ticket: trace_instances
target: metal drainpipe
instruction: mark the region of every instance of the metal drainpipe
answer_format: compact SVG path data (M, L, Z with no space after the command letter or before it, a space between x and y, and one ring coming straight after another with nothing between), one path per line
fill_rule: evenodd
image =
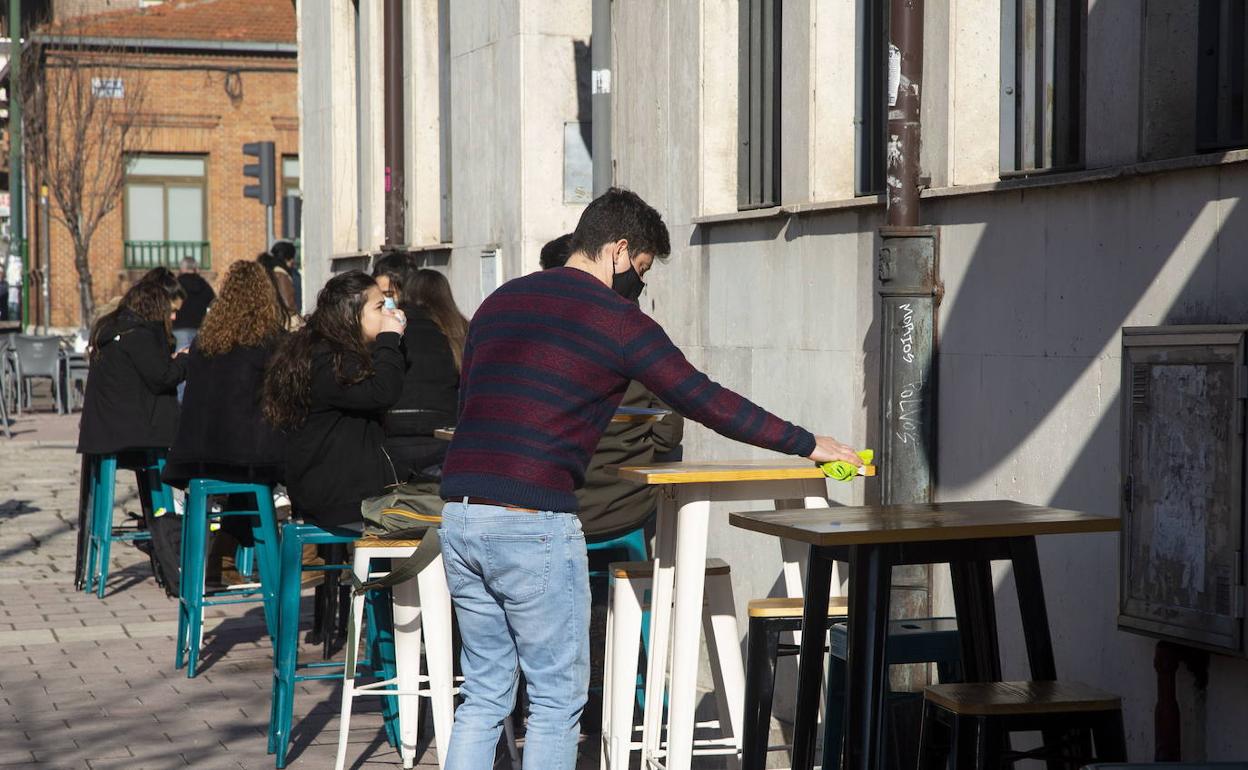
M403 69L404 48L403 43L403 0L385 0L383 28L384 44L384 107L385 181L385 250L403 250L406 246L406 216L407 208L405 174Z
M939 233L936 227L920 225L920 102L922 78L924 0L891 0L889 17L887 135L886 154L887 217L881 229L877 290L882 305L881 387L880 484L882 505L932 502L936 466L936 372L935 353L937 314L942 289L938 273ZM894 570L892 617L919 617L931 615L931 568L924 565ZM926 669L908 666L893 673L894 686L909 688L926 683Z
M882 374L881 496L884 504L931 502L934 459L934 335L938 288L937 265L937 231L932 227L919 225L920 90L922 77L922 48L923 0L891 0L888 61L887 224L880 228L882 243L878 265L879 290L883 311Z

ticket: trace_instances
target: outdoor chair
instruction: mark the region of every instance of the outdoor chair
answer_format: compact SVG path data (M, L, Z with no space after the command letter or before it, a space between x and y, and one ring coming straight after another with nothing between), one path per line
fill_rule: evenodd
M16 363L16 371L19 397L18 402L18 415L23 407L30 408L32 403L31 396L30 380L37 378L46 378L52 381L52 390L57 412L62 413L63 401L61 390L61 377L60 336L36 336L18 334L13 341Z

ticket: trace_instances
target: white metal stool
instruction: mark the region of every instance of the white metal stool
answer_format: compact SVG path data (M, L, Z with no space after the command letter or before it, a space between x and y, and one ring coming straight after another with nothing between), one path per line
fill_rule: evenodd
M638 665L642 641L643 613L643 595L652 588L653 561L612 563L606 629L600 767L604 770L628 770L633 750L641 747L640 737L633 737L640 729L633 726ZM728 756L729 766L735 766L742 739L745 674L729 565L721 559L711 558L706 561L706 583L703 624L719 717L717 726L723 734L722 739L696 740L694 745L708 753L722 753ZM706 727L716 723L696 725ZM663 654L653 650L649 654Z
M419 697L430 698L439 766L444 765L444 753L449 743L453 722L454 697L451 600L445 577L442 559L439 555L417 577L392 587L396 678L362 685L355 685L353 664L344 669L340 730L336 766L340 770L344 767L352 703L357 694L397 695L401 754L405 768L414 767L416 745L419 735ZM363 583L386 573L371 570L372 559L402 559L411 556L419 545L420 540L388 540L366 537L355 543L354 573ZM354 629L361 628L364 597L357 594L352 601ZM350 663L354 662L355 649L349 649ZM420 663L423 657L426 674L422 675Z

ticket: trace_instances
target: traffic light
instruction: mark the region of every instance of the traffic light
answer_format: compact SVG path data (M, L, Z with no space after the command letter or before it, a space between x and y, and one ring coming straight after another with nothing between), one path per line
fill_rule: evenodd
M256 199L263 205L272 206L276 204L275 187L275 147L272 141L244 143L243 154L256 158L258 162L244 165L244 175L255 179L258 183L245 185L244 190L245 197Z

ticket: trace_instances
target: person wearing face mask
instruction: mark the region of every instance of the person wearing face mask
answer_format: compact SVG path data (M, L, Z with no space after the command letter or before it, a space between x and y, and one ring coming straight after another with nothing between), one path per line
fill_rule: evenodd
M649 523L657 509L657 488L624 480L608 470L609 466L650 464L678 449L683 437L684 419L680 414L674 412L655 422L613 422L608 425L595 450L585 474L584 484L576 491L579 518L586 538L607 540L621 535ZM629 382L619 406L670 410L668 406L637 380ZM613 275L612 289L626 299L636 302L645 286L631 259L626 269ZM543 248L541 263L545 269L564 267L570 255L568 248L570 233L551 241Z
M461 634L463 685L445 765L447 770L475 770L491 766L503 721L514 705L518 668L525 674L530 706L524 753L525 770L572 770L575 766L581 716L588 695L590 598L587 555L576 495L595 450L631 380L638 380L679 412L732 439L816 461L862 462L849 446L784 421L713 381L692 366L659 325L621 293L640 293L636 285L658 257L670 253L669 233L659 214L634 193L613 187L586 207L571 238L567 266L533 273L505 283L484 300L470 323L463 359L457 428L443 464L441 494L446 501L439 530L443 557Z

